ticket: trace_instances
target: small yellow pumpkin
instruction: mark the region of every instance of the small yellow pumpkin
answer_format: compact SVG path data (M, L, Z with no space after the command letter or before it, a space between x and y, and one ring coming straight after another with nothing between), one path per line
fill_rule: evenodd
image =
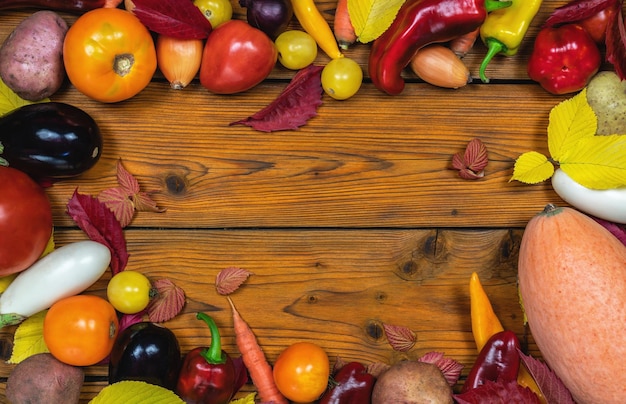
M532 335L546 362L567 387L578 404L591 403L595 404L623 402L626 396L626 248L616 237L590 217L569 207L557 207L550 204L542 212L531 219L525 229L520 246L518 272L520 293Z

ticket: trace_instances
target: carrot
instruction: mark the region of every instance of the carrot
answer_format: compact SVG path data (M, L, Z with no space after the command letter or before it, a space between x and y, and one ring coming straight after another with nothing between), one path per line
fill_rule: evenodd
M354 28L351 22L348 10L348 0L338 0L334 17L334 23L333 27L335 36L340 48L345 50L356 41L356 36Z
M256 337L246 322L241 317L235 307L230 297L227 297L232 310L234 328L236 343L241 354L244 363L256 388L262 403L288 404L287 400L278 390L274 382L273 371L256 339Z
M473 47L479 35L480 27L473 31L466 34L460 36L450 41L449 46L458 57L463 58Z

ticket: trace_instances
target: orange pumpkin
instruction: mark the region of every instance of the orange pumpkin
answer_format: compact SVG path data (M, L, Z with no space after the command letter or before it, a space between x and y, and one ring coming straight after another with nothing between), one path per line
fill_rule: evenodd
M626 357L626 247L613 235L591 218L571 208L548 205L543 212L532 218L525 229L520 247L518 271L520 292L531 332L546 362L569 389L578 404L620 403L626 396L626 375L624 361Z

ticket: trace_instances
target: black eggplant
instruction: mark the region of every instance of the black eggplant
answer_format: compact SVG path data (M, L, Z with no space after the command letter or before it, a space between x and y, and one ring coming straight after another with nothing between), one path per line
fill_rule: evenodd
M48 102L22 106L0 117L0 162L27 173L36 180L58 180L78 176L93 166L99 160L102 150L102 138L98 125L91 116L81 109L68 104L56 102Z
M117 338L110 355L108 379L110 383L126 380L142 381L174 390L176 386L182 360L179 344L175 334L169 329L150 322L141 322L134 324L123 330Z

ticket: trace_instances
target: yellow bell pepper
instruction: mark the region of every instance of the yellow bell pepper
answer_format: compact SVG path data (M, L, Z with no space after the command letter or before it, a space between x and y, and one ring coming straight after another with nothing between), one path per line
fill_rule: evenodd
M485 74L486 67L493 57L497 54L503 54L507 56L512 56L516 54L531 23L537 13L542 3L542 0L512 0L511 5L508 7L495 10L489 13L480 28L480 35L482 40L487 47L488 51L480 66L479 75L483 82L488 83L489 81Z

